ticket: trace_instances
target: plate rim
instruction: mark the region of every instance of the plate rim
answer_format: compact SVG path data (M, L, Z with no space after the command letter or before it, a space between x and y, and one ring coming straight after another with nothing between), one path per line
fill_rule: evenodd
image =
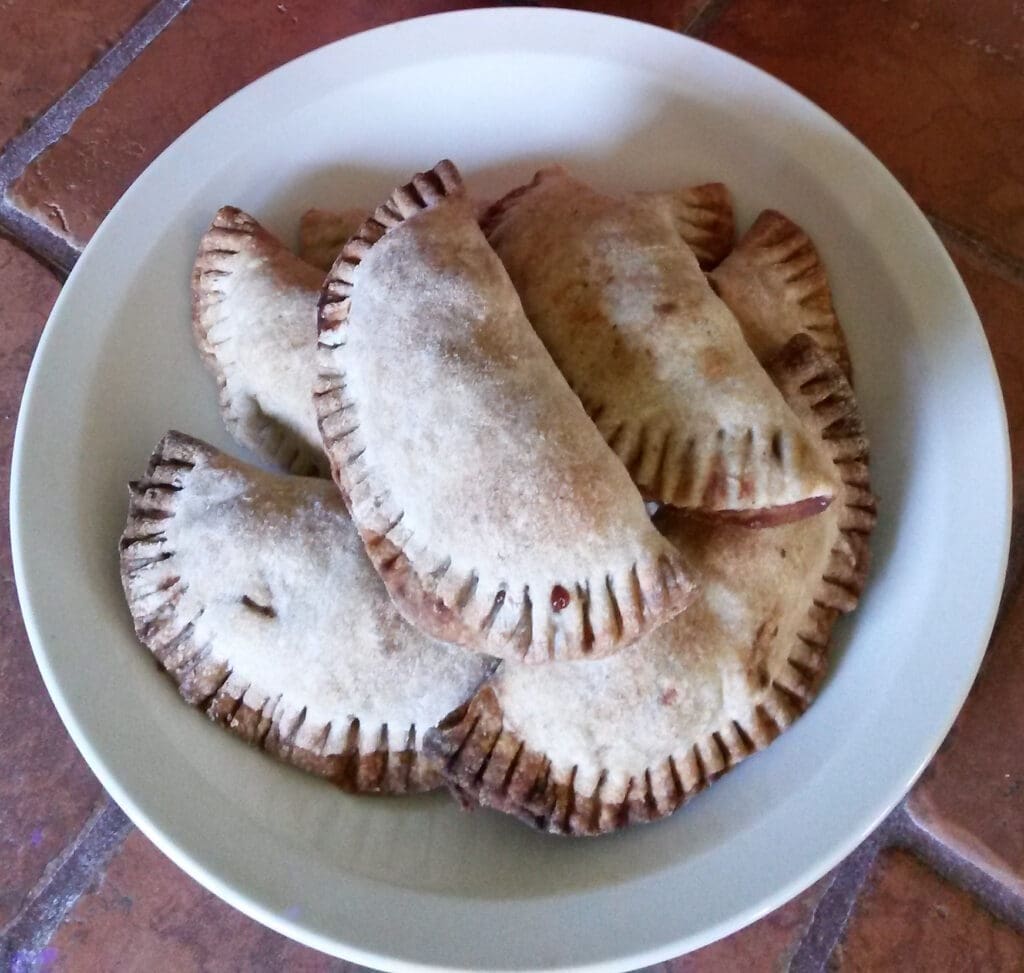
M606 31L634 31L637 35L666 35L682 50L694 44L743 72L752 72L780 90L780 97L798 100L802 112L808 112L842 139L844 150L858 154L858 161L875 169L875 177L900 194L916 223L915 232L925 235L972 316L970 325L982 339L993 389L998 397L1002 453L993 463L993 470L1002 466L1001 544L997 567L998 583L985 612L978 612L979 645L973 648L973 665L955 709L905 785L892 787L863 826L832 846L832 853L749 908L701 931L639 951L626 949L601 961L558 965L558 969L616 970L655 963L696 949L746 926L796 896L847 856L878 824L904 796L933 757L963 705L985 654L997 616L1008 562L1012 522L1012 481L1008 420L994 361L976 310L956 267L931 224L889 170L841 124L809 99L756 66L696 38L628 18L557 8L509 8L477 9L433 14L388 24L341 38L300 56L263 75L218 104L182 133L148 165L110 210L79 257L62 288L42 332L26 381L13 444L10 483L10 538L15 581L29 642L48 692L70 736L104 788L151 842L194 879L243 913L282 934L324 952L381 969L438 969L450 967L372 951L339 939L331 939L293 919L270 910L243 890L232 886L163 832L125 787L92 744L61 687L31 608L32 595L25 579L25 541L21 529L22 494L26 489L27 448L25 430L54 330L51 324L67 313L77 279L85 275L106 234L157 171L191 139L270 86L283 74L297 72L325 53L353 43L383 42L396 31L423 30L442 20L456 34L474 20L494 31L494 21L506 21L517 43L529 29L539 35L557 30L558 21L573 20L565 55L587 54L586 46L609 36ZM530 968L553 968L542 964Z

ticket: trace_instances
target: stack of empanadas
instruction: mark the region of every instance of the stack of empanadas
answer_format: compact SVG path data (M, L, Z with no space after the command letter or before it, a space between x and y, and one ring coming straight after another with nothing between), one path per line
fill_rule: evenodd
M722 184L609 197L555 166L484 209L469 198L455 165L445 160L397 190L373 212L312 210L302 218L298 257L244 212L226 206L202 238L192 278L195 341L219 385L221 409L231 435L277 472L259 470L181 433L168 432L130 492L128 523L121 542L122 577L138 635L193 705L256 745L351 792L404 793L446 785L461 801L495 807L552 832L589 836L666 815L746 756L764 747L811 703L825 671L833 622L855 606L864 582L876 505L868 481L867 446L851 385L850 359L818 254L804 232L779 213L765 211L735 247L730 197Z

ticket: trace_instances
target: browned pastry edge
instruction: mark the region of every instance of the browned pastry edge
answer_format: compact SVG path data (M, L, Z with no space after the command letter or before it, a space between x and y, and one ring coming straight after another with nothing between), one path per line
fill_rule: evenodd
M407 184L395 190L390 199L373 213L345 245L327 276L320 300L318 321L321 345L332 340L338 341L346 323L355 270L373 245L392 227L404 222L403 212L425 210L464 190L461 175L450 160L442 160L431 170L418 174ZM471 643L476 633L439 598L428 591L402 550L385 536L364 529L356 524L368 554L394 601L408 618L414 618L423 629L436 638L459 644ZM314 397L320 427L336 484L350 509L347 470L335 458L336 451L344 451L344 434L331 434L327 423L345 407L342 395L343 377L326 367L322 356Z
M825 267L815 246L804 230L782 213L769 209L762 211L723 263L709 275L709 279L723 300L732 307L733 288L745 288L749 279L757 275L772 292L777 302L788 302L795 308L798 316L806 319L802 326L839 365L848 381L853 385L852 364L846 339L835 312Z
M642 193L636 195L661 197L676 202L684 193L688 197L685 201L687 208L697 210L700 214L697 219L676 219L675 224L680 236L694 252L702 269L709 270L718 265L732 249L735 236L735 223L730 192L724 183L715 182L692 186L676 192ZM485 209L480 220L481 229L489 237L508 211L543 180L544 169L538 171L530 182L514 188Z
M659 194L683 203L687 211L684 218L676 220L676 226L680 235L694 253L702 269L709 270L719 264L731 251L735 237L735 221L730 192L724 183L714 182L692 186L676 192ZM690 213L695 208L699 214L695 217Z
M754 434L751 428L722 429L717 440L718 450L699 497L701 506L690 506L694 478L691 472L680 476L680 463L670 463L669 456L679 448L679 438L673 428L657 430L652 435L644 423L626 420L616 423L609 431L601 430L607 443L626 468L645 501L673 506L710 521L742 525L754 529L788 524L814 515L827 508L833 500L832 494L815 494L793 503L744 509L720 506L728 501L726 491L729 480L722 457L728 451L744 455L744 468L731 476L740 483L740 498L757 491L750 469L757 470L757 464L751 462L748 448ZM769 461L785 471L791 461L782 432L776 432ZM596 425L605 413L605 407L585 398L577 392L588 415ZM683 442L682 450L685 456L691 456L697 442L696 437L691 436Z
M199 616L187 617L181 603L188 582L176 574L175 553L166 539L166 522L175 516L177 500L197 462L216 455L211 446L173 430L163 438L152 455L144 478L129 485L129 514L120 543L121 578L137 636L176 684L183 699L213 720L251 744L296 767L322 777L346 791L356 793L401 794L431 790L440 784L437 763L418 748L418 727L410 726L397 734L385 724L379 728L377 750L363 753L359 747L359 719L348 720L346 747L341 753L326 755L294 744L305 717L304 708L297 719L286 724L273 715L280 697L271 697L259 712L225 690L232 671L211 644L199 644L194 626ZM402 749L392 749L388 738L397 735L403 743ZM332 730L329 723L322 733L321 752Z
M234 273L238 262L248 254L258 250L266 254L287 249L251 216L235 207L225 206L219 210L209 228L201 238L191 276L191 300L193 333L203 361L216 380L221 414L230 433L241 444L261 454L285 471L298 475L327 475L324 459L312 453L306 445L278 422L263 413L254 401L251 406L265 420L255 442L246 435L242 419L236 412L228 390L227 371L231 366L230 349L222 349L224 343L211 340L211 332L220 320L219 305L227 298L221 282Z
M808 423L821 433L839 469L843 487L836 502L842 504L839 523L840 537L788 660L790 668L767 685L764 697L743 722L730 721L682 756L671 755L630 782L624 800L612 804L600 800L604 774L592 793L580 794L573 788L574 771L567 782L552 779L549 761L504 727L501 704L488 684L426 734L425 748L442 763L446 784L465 803L478 803L513 815L539 829L565 835L592 836L667 816L723 773L768 744L805 711L817 693L826 670L831 630L837 617L855 608L867 576L869 560L868 538L876 520L876 502L869 485L867 441L852 390L839 369L806 334L794 337L766 367L789 402L803 399Z
M407 184L395 190L387 202L378 207L343 248L325 282L319 305L319 368L314 397L320 428L336 484L351 511L351 462L361 454L346 456L345 438L354 431L345 415L344 377L330 358L334 347L343 344L356 268L377 241L412 215L463 193L462 177L451 160L442 160L431 170L418 174ZM475 573L452 606L447 604L431 588L432 577L418 574L404 551L386 536L356 524L368 554L402 616L432 637L481 651L479 629L466 623L459 613L474 594L477 582ZM695 593L679 563L675 564L664 553L658 560L658 585L641 585L635 565L631 575L631 590L616 596L607 578L608 594L620 623L619 639L622 635L622 613L615 597L632 597L640 620L640 635L647 626L647 619L671 614L691 601ZM575 593L584 605L584 630L591 633L583 651L595 657L619 649L618 643L603 651L596 645L590 621L590 591L575 585ZM513 639L515 649L525 655L532 639L529 592L527 587L523 615L516 627ZM504 588L497 593L489 617L492 622L507 595ZM499 647L487 645L486 653L500 655Z

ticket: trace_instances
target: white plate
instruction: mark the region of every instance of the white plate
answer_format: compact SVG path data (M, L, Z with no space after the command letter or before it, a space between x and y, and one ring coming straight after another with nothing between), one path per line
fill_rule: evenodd
M724 53L674 34L623 20L557 11L503 9L425 18L354 36L297 60L243 90L195 125L141 175L95 235L58 300L33 364L18 428L12 482L12 536L19 592L39 666L68 730L111 795L161 849L208 888L267 925L315 947L375 967L630 969L688 951L737 929L798 893L848 853L899 799L939 745L971 684L993 623L1005 567L1010 511L1008 443L1003 405L988 348L965 289L926 220L883 167L833 120L785 86ZM125 482L144 468L150 449L170 426L236 451L217 418L214 388L191 343L187 282L197 238L219 205L236 202L291 239L299 212L311 204L368 204L443 155L456 159L478 192L498 192L555 158L608 187L664 187L721 178L734 190L742 227L766 205L784 210L808 229L824 254L853 352L860 398L874 446L874 481L882 503L870 589L857 614L838 628L834 672L811 712L765 754L747 762L671 820L608 839L575 842L543 836L492 813L463 814L442 797L390 801L353 799L247 749L185 707L133 637L118 580L116 542L126 514Z

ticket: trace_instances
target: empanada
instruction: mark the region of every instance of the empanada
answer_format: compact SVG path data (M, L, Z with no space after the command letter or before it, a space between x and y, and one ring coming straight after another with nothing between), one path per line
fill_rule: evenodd
M696 245L684 209L672 204L673 194L635 193L620 197L601 194L557 167L540 171L532 183L495 204L484 223L487 236L510 273L530 321L598 427L648 499L725 518L760 525L797 519L826 507L837 489L833 473L819 445L811 441L745 342L739 323L710 287L691 247Z
M852 379L851 363L845 338L837 318L825 269L811 240L801 228L779 212L765 209L735 248L709 275L713 286L738 319L748 343L760 361L765 361L777 352L794 335L806 332L840 365L848 379Z
M397 616L331 481L265 473L231 458L199 441L172 431L158 445L143 479L131 485L128 522L120 545L122 579L137 634L179 686L182 697L215 720L266 751L351 791L398 793L430 789L438 783L437 767L421 749L425 730L470 695L494 664L485 657L426 637Z
M863 586L868 564L868 536L875 522L875 503L868 484L867 445L850 387L836 365L806 335L794 338L768 366L790 403L827 447L843 485L835 503L818 516L759 531L701 520L666 507L659 516L663 531L686 553L702 588L691 608L616 656L600 660L529 667L506 662L468 704L458 709L428 734L427 747L444 761L446 780L464 798L516 815L536 827L558 833L590 835L664 817L745 757L764 747L806 709L815 695L825 670L831 629L839 614L853 609Z
M298 474L328 473L312 401L315 372L316 304L324 273L297 257L249 215L233 207L223 207L202 239L192 273L193 330L204 360L217 379L222 414L229 431L238 442L278 468Z
M329 274L321 298L317 402L321 431L334 474L373 562L403 615L432 635L495 655L532 662L605 655L620 649L684 609L693 593L681 555L652 527L641 497L531 329L509 277L481 232L455 166L446 160L393 193L343 250Z

